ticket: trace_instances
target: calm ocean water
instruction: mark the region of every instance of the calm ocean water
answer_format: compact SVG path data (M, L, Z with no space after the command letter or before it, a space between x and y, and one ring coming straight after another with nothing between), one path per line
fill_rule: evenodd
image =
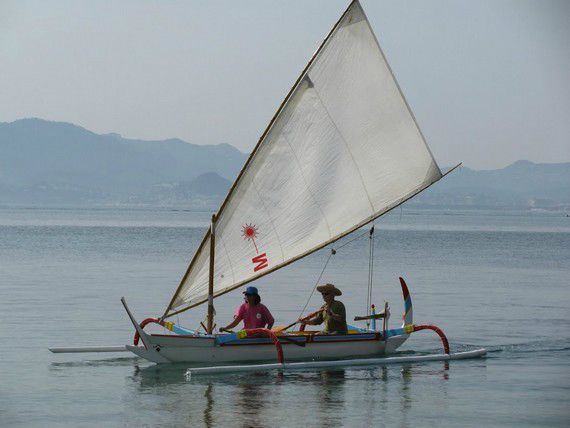
M120 345L131 342L133 332L118 299L125 296L138 319L161 315L202 235L210 214L162 210L78 210L0 209L0 426L391 426L570 426L570 219L560 214L402 210L377 221L373 301L380 306L389 301L393 315L391 326L396 327L403 305L397 278L401 275L408 279L417 323L435 323L446 331L454 351L486 346L490 352L486 359L369 368L230 375L185 379L186 365L157 366L126 354L55 355L48 352L48 346ZM256 283L280 325L296 320L329 254L325 249ZM368 244L366 235L340 249L322 279L339 285L350 317L364 313L368 264ZM401 351L405 353L439 351L441 345L431 331L413 334ZM242 295L237 291L215 300L219 323L228 323ZM180 323L193 329L205 315L202 307L179 318ZM317 308L320 297L314 296L308 308Z

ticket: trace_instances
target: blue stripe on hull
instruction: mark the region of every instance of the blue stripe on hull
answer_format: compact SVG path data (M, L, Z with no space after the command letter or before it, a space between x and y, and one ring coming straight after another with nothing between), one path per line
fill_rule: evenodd
M326 342L343 341L366 340L372 340L376 339L376 334L372 333L368 334L330 335L313 335L311 342ZM220 341L219 344L230 345L266 344L273 344L272 340L268 338L250 338L242 339L232 338L228 341ZM299 343L305 343L309 336L287 336L289 340L293 340ZM282 339L280 341L281 344L287 344L288 342Z

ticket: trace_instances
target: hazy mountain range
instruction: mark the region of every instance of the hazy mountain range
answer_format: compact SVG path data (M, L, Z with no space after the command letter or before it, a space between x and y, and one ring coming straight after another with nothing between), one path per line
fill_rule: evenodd
M99 135L73 124L32 119L24 119L9 123L0 123L0 206L143 206L180 207L192 209L215 209L223 198L248 156L229 144L209 145L192 144L178 139L147 141L124 138L116 134ZM464 167L453 173L421 195L408 202L408 206L425 207L529 208L564 209L570 208L570 163L550 164L537 164L527 161L518 161L506 168L486 171L477 171Z
M559 210L566 210L570 208L570 163L544 164L539 164L524 160L519 160L504 168L495 170L473 170L467 167L463 167L453 172L415 198L407 202L407 206L456 207L519 209L541 208Z
M116 134L99 135L69 123L51 122L38 119L24 119L9 123L0 123L0 204L5 205L157 205L185 204L197 207L214 205L225 192L239 171L247 156L229 144L210 145L196 145L177 139L158 141L146 141L123 138Z

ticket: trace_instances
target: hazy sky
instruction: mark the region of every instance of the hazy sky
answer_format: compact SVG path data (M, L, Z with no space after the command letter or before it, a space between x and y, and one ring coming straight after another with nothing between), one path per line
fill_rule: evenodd
M118 132L126 137L149 139L176 137L198 144L230 143L244 151L250 151L301 70L349 2L345 0L247 1L142 1L52 1L0 0L0 122L32 117L76 123L98 133ZM361 1L362 5L439 164L444 166L460 161L478 169L502 167L520 158L544 163L570 161L570 1L479 0L475 1Z

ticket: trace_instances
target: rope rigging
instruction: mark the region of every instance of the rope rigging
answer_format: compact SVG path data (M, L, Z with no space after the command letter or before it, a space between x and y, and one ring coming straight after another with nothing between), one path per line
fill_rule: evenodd
M339 250L351 243L367 235L369 236L369 261L368 282L367 286L368 288L366 304L367 308L366 314L370 316L370 310L372 295L373 267L374 267L374 223L370 229L354 237L335 248L331 248L331 251L325 262L322 270L319 275L317 280L314 285L308 298L298 316L297 319L300 319L305 311L317 287L318 286L331 259ZM369 321L367 321L367 328L369 324Z
M331 248L331 251L317 280L306 302L297 319L301 318L309 303L311 298L313 295L325 271L332 256L336 254L336 250L333 248Z

